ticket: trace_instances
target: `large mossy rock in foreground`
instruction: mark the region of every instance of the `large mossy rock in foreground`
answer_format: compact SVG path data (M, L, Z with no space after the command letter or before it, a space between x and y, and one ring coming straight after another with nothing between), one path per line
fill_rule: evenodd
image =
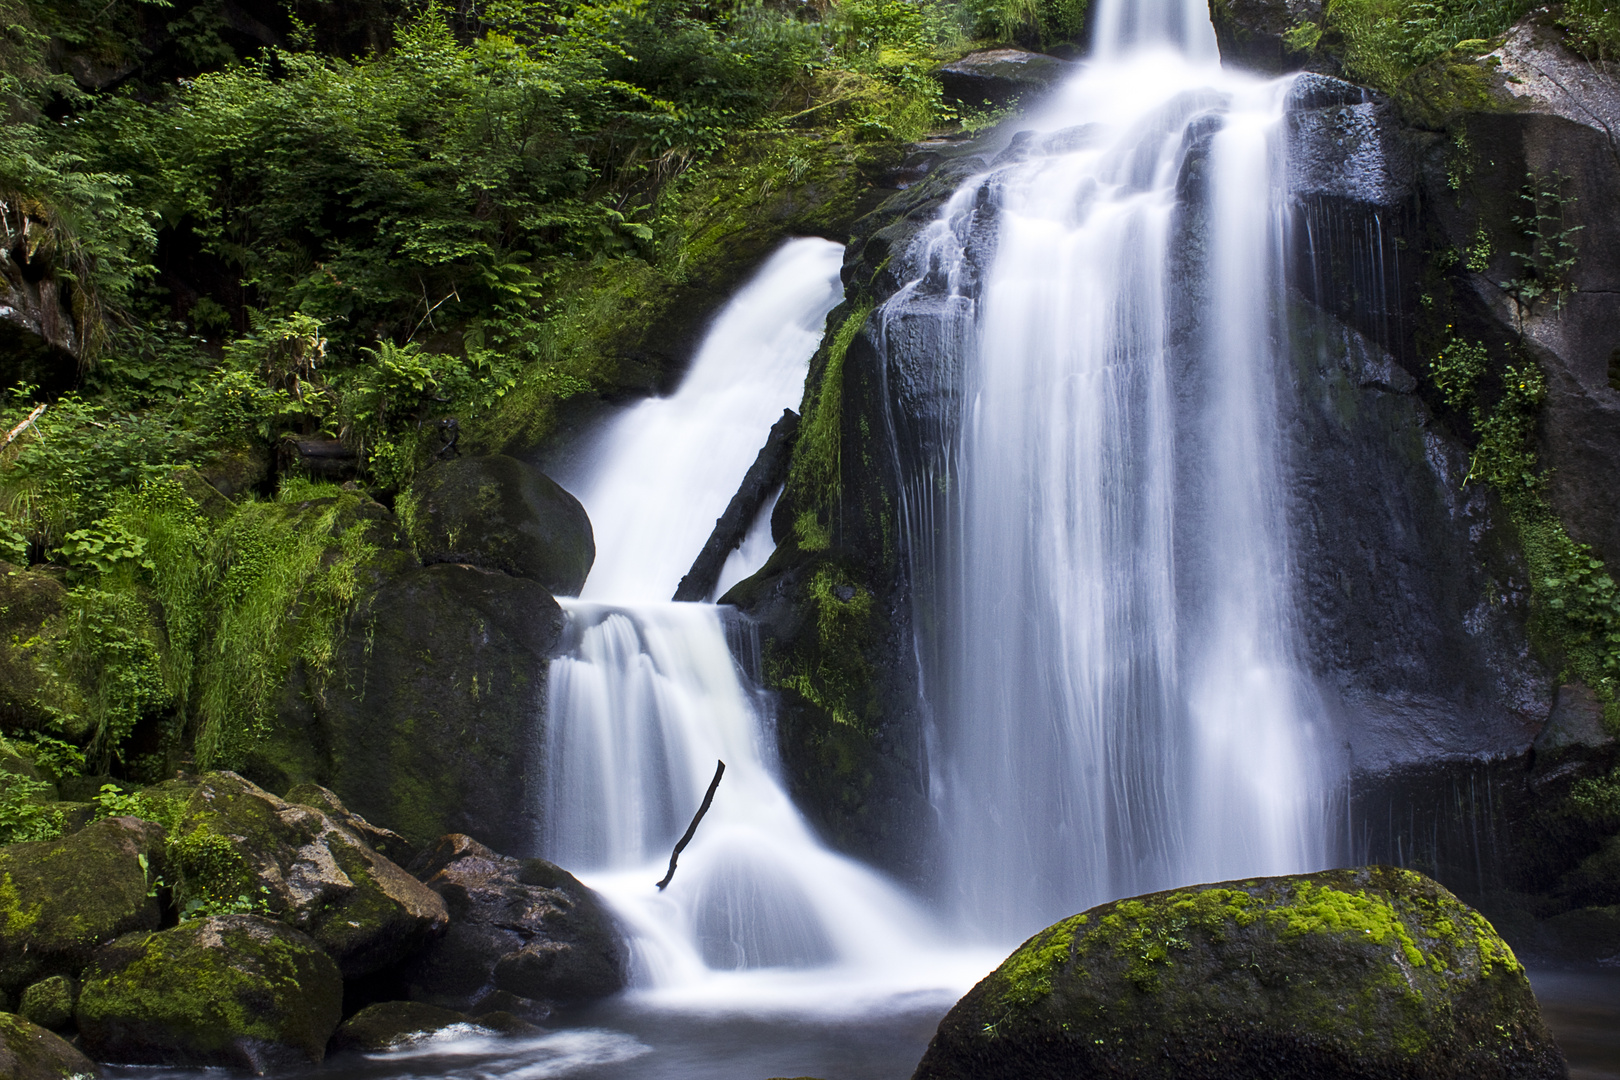
M452 832L465 833L500 849L523 849L534 834L525 794L528 757L544 692L550 654L561 636L563 613L549 592L533 581L464 565L440 564L414 570L387 584L360 602L338 651L337 669L320 706L321 737L327 741L331 761L326 785L340 794L348 808L420 845Z
M1108 1077L1123 1080L1384 1080L1477 1080L1564 1077L1565 1066L1541 1016L1522 966L1487 921L1433 881L1411 871L1376 867L1212 884L1104 904L1038 933L965 996L942 1022L913 1080L1030 1080Z
M542 859L519 860L501 855L465 836L450 835L423 854L411 869L443 897L452 917L449 931L422 951L406 968L411 999L445 1008L481 1013L494 1009L518 1009L536 1017L553 1005L583 1002L612 994L625 986L627 954L618 926L594 892L562 869Z
M580 501L541 472L507 455L491 455L456 459L433 466L417 479L410 490L414 505L409 528L423 563L463 563L534 580L555 595L578 595L595 559L592 526Z
M96 1071L92 1062L64 1039L18 1016L0 1012L0 1075L9 1080L71 1080L93 1077Z
M107 818L59 840L0 846L0 990L15 1000L26 985L55 974L74 975L87 963L98 946L128 932L159 927L161 911L152 884L161 869L164 832L160 826L133 818Z
M154 798L174 799L177 806L177 871L189 875L205 869L213 879L201 884L217 898L264 896L281 920L308 934L336 963L345 978L360 977L396 963L446 927L447 915L439 896L374 849L348 825L353 816L326 790L306 784L305 793L324 797L328 809L285 801L231 772L210 772L194 778L170 781L152 790Z
M248 914L197 919L158 933L126 936L102 949L87 972L75 1015L84 1046L96 1059L109 1063L242 1068L261 1073L271 1068L319 1062L341 1017L343 986L337 967L308 936L279 923Z

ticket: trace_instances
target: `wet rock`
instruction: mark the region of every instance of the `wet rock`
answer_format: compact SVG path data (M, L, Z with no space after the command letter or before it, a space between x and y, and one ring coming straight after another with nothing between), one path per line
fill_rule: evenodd
M0 939L0 988L13 994L49 975L76 975L100 945L128 932L158 927L161 912L151 884L161 870L164 831L160 826L132 818L120 817L101 820L75 834L57 840L0 846Z
M75 1016L84 1046L98 1060L111 1063L197 1067L226 1066L262 1073L270 1069L319 1062L341 1017L342 980L337 967L308 936L280 923L248 914L197 919L162 932L127 936L103 948L86 973Z
M1072 64L1049 55L1015 48L997 48L975 51L943 67L937 72L948 101L962 105L1004 107L1016 102L1028 103L1066 77L1073 68Z
M20 1017L0 1012L0 1075L12 1080L81 1080L96 1075L95 1065L82 1053L62 1038Z
M353 811L400 833L413 844L427 844L448 832L464 832L492 844L519 848L534 832L524 785L537 714L543 705L550 654L561 636L563 616L553 597L537 582L469 566L442 563L404 573L361 601L337 650L336 673L326 687L317 726L330 758L322 779Z
M308 934L334 960L345 978L357 978L398 962L446 926L447 916L440 897L374 849L348 824L349 813L326 791L323 797L337 812L287 802L231 772L216 772L190 780L170 781L151 790L153 798L179 802L176 853L179 874L192 873L187 852L208 875L194 887L183 877L178 900L203 899L192 892L227 900L239 894L265 899L286 923ZM222 871L218 840L234 858L235 869Z
M1487 921L1430 879L1391 867L1374 867L1192 887L1105 904L1050 927L1025 944L946 1015L913 1080L1098 1076L1186 1080L1390 1078L1421 1076L1427 1080L1564 1077L1566 1068L1539 1011L1523 968Z
M58 1030L69 1026L72 1020L74 1003L77 993L77 985L70 977L57 975L31 985L22 992L18 1013L29 1021L47 1029Z
M580 502L540 471L504 454L456 459L436 465L417 478L410 491L414 506L411 530L424 563L461 563L531 579L555 595L578 595L594 560L595 548L591 525Z
M1602 704L1591 690L1579 684L1566 684L1558 688L1553 707L1543 728L1533 744L1538 757L1559 755L1568 751L1600 750L1614 745L1616 739L1608 730L1604 720Z
M1325 5L1319 0L1212 0L1210 10L1222 63L1268 74L1282 74L1303 69L1313 60L1323 21Z
M477 1011L488 1003L508 1010L513 998L559 1004L582 1002L610 995L625 986L626 950L614 921L594 893L561 868L540 859L519 860L503 856L465 836L451 834L429 849L411 869L443 897L452 917L449 931L413 960L406 973L412 999L452 1009Z
M458 1024L471 1024L470 1018L462 1013L417 1002L393 1001L368 1006L343 1023L333 1035L330 1045L330 1051L356 1050L366 1052L384 1051L408 1044L430 1034Z

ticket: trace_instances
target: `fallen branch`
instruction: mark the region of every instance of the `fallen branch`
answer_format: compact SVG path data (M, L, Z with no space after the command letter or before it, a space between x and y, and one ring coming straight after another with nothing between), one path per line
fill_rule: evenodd
M656 884L660 891L664 890L671 880L675 871L678 857L692 839L701 820L709 809L725 769L724 761L718 761L716 771L702 802L684 835L680 839L673 849L669 864L668 871L663 879Z
M27 418L11 429L1 447L8 446L26 429L31 426L46 409L47 404L41 404L32 411Z

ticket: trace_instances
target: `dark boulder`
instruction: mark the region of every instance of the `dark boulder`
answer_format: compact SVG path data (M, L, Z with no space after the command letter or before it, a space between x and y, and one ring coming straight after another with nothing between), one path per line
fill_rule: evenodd
M1226 64L1269 74L1280 74L1305 68L1311 61L1322 32L1325 4L1320 0L1211 0L1210 11L1222 60Z
M551 595L535 581L464 565L442 564L412 570L386 583L359 603L336 653L335 672L320 702L317 729L329 757L322 779L354 812L397 831L413 844L425 844L448 832L464 832L488 843L514 848L525 846L533 834L525 791L529 752L544 699L549 656L561 636L563 614Z
M98 1060L121 1064L243 1068L261 1074L269 1069L319 1062L341 1017L342 980L336 966L309 937L282 924L249 914L197 919L157 933L126 936L102 949L87 972L75 1015L84 1046Z
M543 473L509 456L491 455L456 459L436 465L417 478L410 491L410 531L424 563L462 563L533 580L555 595L578 595L596 555L591 525L579 501Z
M47 1029L58 1030L68 1027L72 1022L74 1003L77 992L77 986L74 980L64 975L55 975L29 986L22 994L18 1011L25 1019Z
M384 1051L406 1045L432 1033L460 1024L471 1024L470 1018L462 1013L417 1002L403 1001L389 1001L368 1006L344 1022L332 1037L329 1049L333 1052L352 1050L366 1052Z
M238 895L264 899L283 921L309 935L337 964L345 979L360 977L396 963L446 927L447 917L442 900L392 861L373 850L346 822L347 813L338 802L335 813L285 801L233 773L216 771L191 780L171 781L151 790L150 798L176 802L176 871L184 875L177 900L229 900ZM192 886L190 861L208 872L205 879Z
M915 1080L1032 1080L1078 1076L1218 1080L1264 1076L1271 1080L1562 1078L1566 1070L1519 962L1487 921L1432 880L1409 871L1374 867L1192 887L1105 904L1052 926L1029 940L947 1014L915 1074Z
M1074 69L1071 63L1046 54L1015 48L996 48L973 52L941 68L938 73L947 100L960 105L1006 107L1016 102L1026 104L1058 83Z
M428 850L411 869L444 898L451 915L451 929L414 959L406 973L412 999L448 1008L470 1011L532 1009L530 1002L563 1005L601 998L624 988L626 975L626 949L614 920L594 893L561 868L540 859L520 860L503 856L465 836L450 835Z
M58 1036L20 1017L0 1011L0 1075L10 1080L80 1080L96 1075L95 1065L71 1044Z
M42 569L28 569L0 561L0 724L10 731L41 728L49 721L50 715L43 702L49 697L39 663L39 650L24 643L39 639L49 623L60 615L67 590L58 578Z
M164 832L160 826L133 818L121 817L101 820L72 835L57 840L13 844L0 848L0 951L0 989L15 997L27 985L54 974L75 975L89 960L98 946L132 930L154 929L161 923L154 882L161 868Z

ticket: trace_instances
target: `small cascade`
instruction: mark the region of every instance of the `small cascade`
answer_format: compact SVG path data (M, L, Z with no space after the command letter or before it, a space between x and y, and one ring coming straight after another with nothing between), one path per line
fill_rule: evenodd
M583 476L571 480L594 524L599 554L581 600L561 600L568 618L564 654L552 663L540 754L544 783L540 850L603 893L632 933L634 982L643 1000L680 1007L859 1008L855 985L881 998L900 990L963 989L988 963L982 956L963 962L926 940L929 921L913 901L879 875L821 846L779 782L766 702L741 662L758 660L748 629L728 608L668 601L784 407L796 405L826 316L840 296L841 247L822 240L798 240L785 245L721 312L678 391L627 409L600 437ZM667 891L655 888L719 761L728 766L715 798ZM770 553L768 505L722 573L721 589L755 570Z

